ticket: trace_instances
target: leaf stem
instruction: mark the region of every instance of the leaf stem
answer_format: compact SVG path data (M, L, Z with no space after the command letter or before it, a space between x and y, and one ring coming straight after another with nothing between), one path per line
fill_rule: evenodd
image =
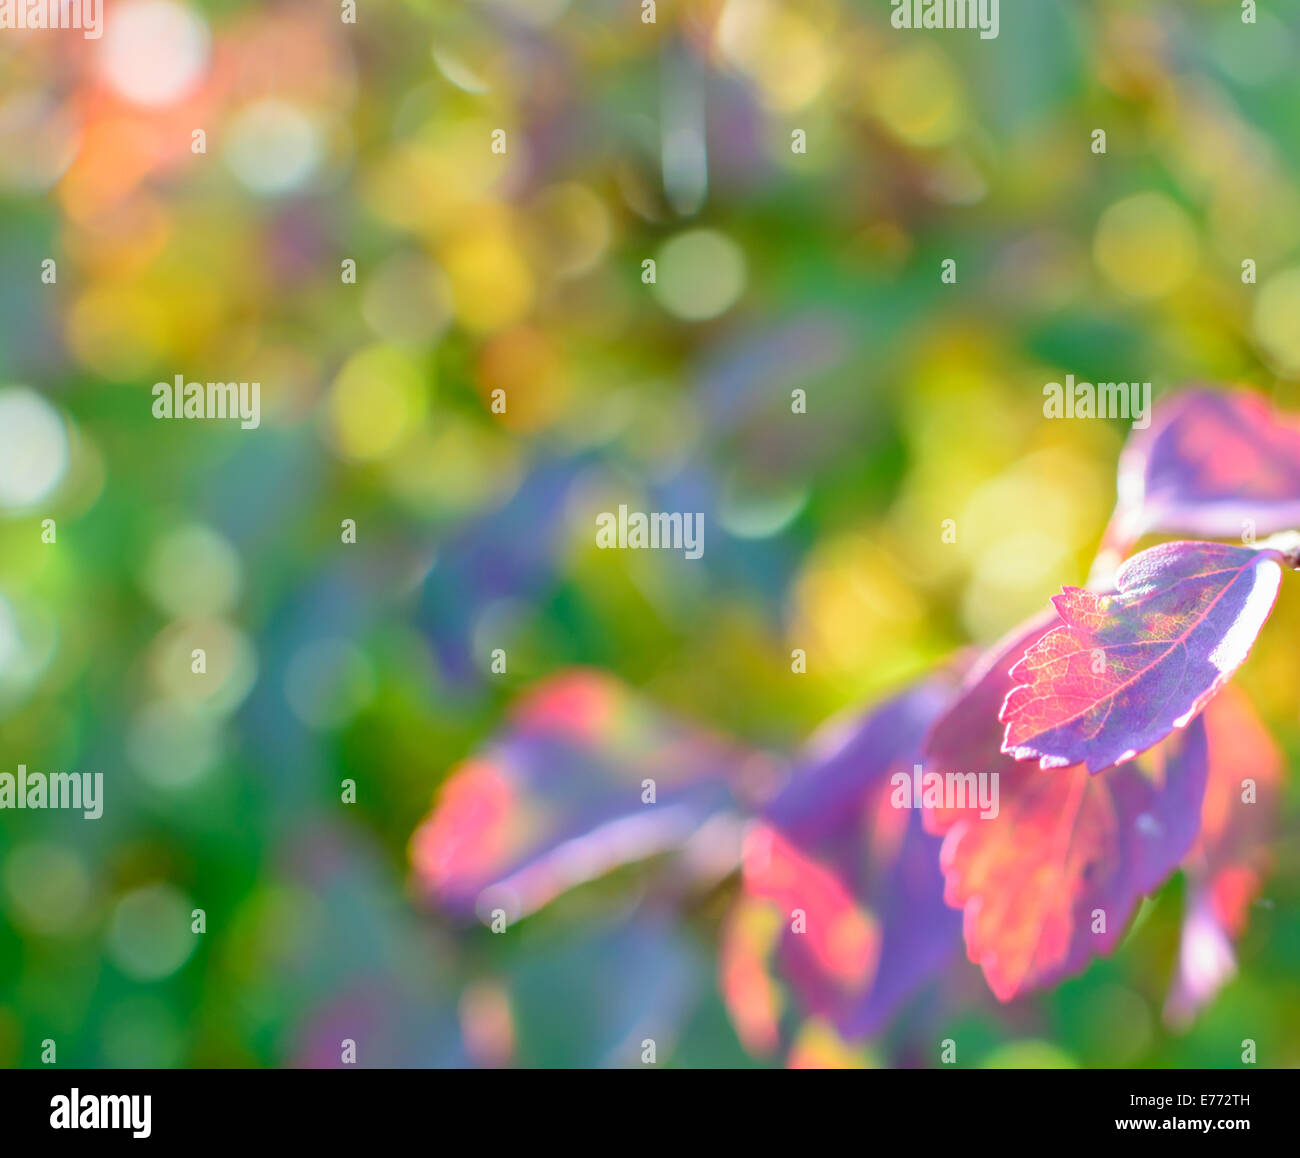
M1290 530L1275 534L1253 545L1259 550L1276 550L1282 557L1284 563L1293 570L1300 570L1300 530Z

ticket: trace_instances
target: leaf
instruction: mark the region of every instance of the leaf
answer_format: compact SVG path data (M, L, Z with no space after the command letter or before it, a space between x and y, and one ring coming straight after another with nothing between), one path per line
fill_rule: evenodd
M926 830L944 835L941 858L947 904L962 910L967 956L982 969L993 993L1003 1002L1081 971L1091 958L1113 950L1139 899L1159 886L1177 866L1196 837L1206 773L1204 726L1197 722L1142 761L1094 778L1080 765L1049 773L1000 753L995 709L1011 686L1010 664L1055 628L1041 617L1005 639L974 672L956 702L935 724L924 746L924 772L995 774L998 787L998 814L984 819L978 807L928 807L924 814Z
M1235 939L1245 930L1248 908L1273 860L1268 847L1276 825L1283 767L1280 750L1242 689L1230 687L1208 707L1205 717L1210 753L1210 774L1204 802L1201 833L1189 860L1189 868L1204 874L1210 886L1216 918Z
M695 863L723 875L739 860L739 820L735 817L733 788L756 755L646 707L615 679L581 670L551 679L518 702L503 733L483 752L463 762L443 784L437 804L411 837L410 855L418 883L440 905L458 915L486 918L499 907L512 922L538 909L567 890L626 864L680 849L698 837ZM655 803L643 802L644 780L655 781Z
M1247 526L1262 535L1300 526L1300 418L1275 411L1263 396L1248 390L1226 392L1196 389L1160 399L1154 424L1132 435L1121 456L1119 468L1119 500L1113 524L1118 541L1129 546L1145 533L1160 531L1238 538Z
M1131 558L1119 570L1113 595L1068 587L1051 601L1064 623L1035 643L1010 672L1014 683L998 716L1006 726L1002 749L1021 760L1036 758L1044 770L1084 763L1092 773L1128 761L1195 717L1245 659L1276 599L1282 572L1278 551L1198 542L1163 543Z
M1188 883L1176 973L1164 1008L1164 1020L1173 1027L1185 1027L1237 971L1232 942L1244 932L1249 909L1272 862L1270 850L1281 783L1282 755L1242 690L1229 686L1207 707L1204 717L1208 737L1209 775L1202 811L1201 833L1184 866Z
M940 676L893 698L864 717L816 738L796 772L745 839L742 889L724 930L721 966L722 989L741 1039L753 1052L768 1053L777 1047L784 988L788 988L803 1018L821 1018L846 1042L877 1032L900 1004L943 967L958 943L959 921L943 903L937 841L923 832L919 814L889 807L890 774L910 770L926 728L950 696L950 680ZM804 932L792 929L795 911L802 912Z

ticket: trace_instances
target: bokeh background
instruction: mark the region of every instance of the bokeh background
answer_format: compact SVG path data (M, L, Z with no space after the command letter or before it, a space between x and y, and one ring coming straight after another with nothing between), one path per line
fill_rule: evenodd
M960 646L992 642L1066 583L1081 583L1110 511L1124 422L1043 420L1042 386L1053 379L1151 380L1157 396L1186 379L1242 381L1300 409L1300 2L1270 0L1248 26L1236 1L1002 0L1000 36L893 30L884 0L661 0L652 25L632 0L359 0L355 25L332 4L107 0L106 35L0 31L0 767L103 772L108 805L96 823L57 813L0 813L0 1065L37 1066L47 1037L65 1066L338 1065L341 1038L359 1041L359 1065L619 1065L653 1023L662 1065L751 1065L720 1000L715 945L729 883L668 910L640 869L582 888L503 938L428 910L412 885L407 843L447 772L489 740L522 690L576 663L608 672L660 709L783 760L825 719L896 689ZM1177 943L1181 880L1147 904L1119 953L1053 992L999 1007L964 960L867 1044L815 1038L823 1058L870 1064L933 1064L939 1037L962 1041L960 1064L1213 1065L1247 1035L1274 1064L1300 1064L1300 871L1292 784L1272 875L1241 947L1241 974L1185 1033L1159 1019ZM1293 579L1242 678L1291 758L1300 743L1300 595ZM705 556L595 549L594 514L619 506L704 513ZM262 426L153 420L151 386L174 378L261 381ZM208 649L208 676L189 673L196 646ZM808 674L791 675L791 649L809 652Z

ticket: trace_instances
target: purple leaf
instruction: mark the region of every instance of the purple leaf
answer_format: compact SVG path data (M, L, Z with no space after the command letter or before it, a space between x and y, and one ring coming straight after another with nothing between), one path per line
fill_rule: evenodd
M1144 534L1159 531L1238 538L1246 528L1263 535L1300 526L1300 419L1276 412L1264 397L1248 390L1225 392L1197 389L1160 399L1154 424L1132 435L1120 459L1119 498L1112 532L1121 551Z
M732 788L754 754L648 708L612 678L581 670L550 679L519 702L505 731L487 750L457 767L442 786L437 805L412 836L410 854L419 884L438 904L463 917L476 912L481 919L500 907L511 922L527 915L569 889L625 865L679 849L698 835L708 847L696 847L693 865L720 874L735 866L739 851L738 819L728 817L733 804ZM653 781L654 800L650 802L645 781Z
M996 815L962 801L948 801L924 811L926 829L944 835L941 858L947 903L962 910L967 956L980 967L997 998L1006 1001L1080 971L1092 957L1113 950L1140 897L1158 887L1174 870L1196 837L1206 779L1205 733L1199 719L1144 760L1093 778L1082 765L1047 772L999 752L999 727L993 712L1011 686L1010 665L1026 648L1053 631L1051 620L1037 619L1005 639L973 673L953 706L934 725L924 749L924 775L982 773L998 778Z
M943 904L937 842L922 831L919 813L889 807L890 776L896 771L910 771L922 735L949 695L949 680L939 677L894 698L849 727L836 728L830 739L813 742L801 768L772 802L744 845L744 891L728 921L722 960L722 988L743 1041L755 1052L769 1052L778 1042L776 982L789 984L803 1013L827 1018L842 1037L853 1040L876 1032L902 1002L940 971L959 941L957 916Z
M1044 770L1083 762L1092 773L1128 761L1178 728L1185 727L1244 661L1275 601L1282 573L1279 551L1195 542L1166 543L1135 555L1117 572L1117 592L1108 595L1069 586L1052 601L1064 623L1036 642L1010 672L1014 683L999 714L1006 727L1002 749L1020 759L1038 758Z
M1203 804L1201 832L1184 865L1187 887L1178 965L1163 1013L1167 1024L1179 1029L1186 1026L1237 970L1232 942L1243 933L1252 904L1272 863L1271 847L1282 777L1283 756L1243 691L1230 685L1207 708L1203 716L1208 736L1209 776Z

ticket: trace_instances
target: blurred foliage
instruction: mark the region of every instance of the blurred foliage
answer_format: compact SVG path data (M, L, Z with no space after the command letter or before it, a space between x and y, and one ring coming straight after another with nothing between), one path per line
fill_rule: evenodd
M408 888L407 841L447 771L486 740L523 687L574 662L610 670L656 702L756 747L787 752L828 715L884 695L960 645L990 642L1086 571L1111 506L1124 422L1043 420L1042 385L1064 377L1152 381L1158 395L1185 379L1241 380L1300 405L1300 1L1274 0L1245 26L1236 1L1002 0L1000 37L894 31L886 4L817 0L661 0L651 26L632 0L360 1L354 26L332 4L112 0L101 41L64 33L0 33L0 746L3 768L104 773L105 817L0 812L0 1065L37 1065L49 1037L62 1065L338 1065L338 1040L355 1038L361 1065L633 1064L646 1017L662 1026L660 1065L749 1065L718 999L714 946L724 897L701 897L684 924L667 920L639 873L589 885L503 939L425 913ZM1152 902L1117 954L1048 995L999 1008L967 965L865 1047L808 1028L806 1060L931 1066L941 1037L961 1041L959 1064L1227 1065L1252 1036L1265 1064L1300 1064L1300 862L1287 839L1241 948L1241 975L1185 1036L1162 1030L1158 1012L1176 949L1180 881ZM1300 602L1289 589L1242 677L1288 751L1297 753ZM592 518L618 506L705 513L705 555L596 550ZM176 377L261 382L261 427L153 419L151 388ZM791 649L808 650L808 675L790 674ZM193 647L208 649L207 676L190 674ZM206 910L207 933L186 932L192 907Z

